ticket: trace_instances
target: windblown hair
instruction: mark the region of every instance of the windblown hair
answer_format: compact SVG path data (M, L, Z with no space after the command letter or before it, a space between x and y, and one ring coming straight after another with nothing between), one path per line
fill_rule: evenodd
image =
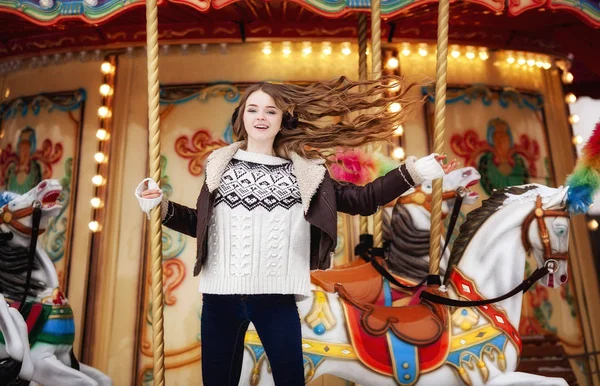
M352 81L345 77L331 81L317 82L306 85L289 84L259 83L248 88L240 101L239 108L240 112L233 123L233 131L238 140L247 141L247 134L243 122L243 114L248 97L255 91L261 90L273 98L276 105L282 112L292 114L298 118L297 128L283 128L276 137L274 143L274 151L279 156L287 158L294 152L305 158L322 158L327 160L334 148L356 148L372 142L389 141L398 125L405 123L410 113L419 102L419 98L409 97L409 92L417 83L408 84L403 78L395 76L385 76L377 80L361 81ZM391 112L387 109L393 103L400 103L402 108L397 112Z
M520 186L510 187L502 189L494 190L489 198L483 201L480 207L471 211L467 215L466 221L460 227L460 233L454 242L448 264L447 273L444 279L444 284L448 284L451 269L459 263L469 243L477 231L481 226L504 202L509 197L505 194L520 195L537 188L535 185L529 185L527 186Z

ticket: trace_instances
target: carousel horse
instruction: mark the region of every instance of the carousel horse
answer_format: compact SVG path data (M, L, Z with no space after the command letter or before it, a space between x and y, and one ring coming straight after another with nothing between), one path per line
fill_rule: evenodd
M314 286L312 299L298 302L298 308L301 315L306 382L327 373L363 385L567 385L563 379L515 372L521 351L521 341L517 330L521 313L522 292L513 290L522 288L526 254L532 253L539 268L536 272L547 273L540 281L542 285L555 288L567 282L568 214L565 201L568 188L552 188L533 184L496 191L467 217L453 246L444 285L435 290L424 286L409 290L395 289L367 263L350 268L311 272ZM264 385L273 384L272 377L267 375L268 361L255 331L249 330L244 341L246 346L241 384ZM443 301L474 301L450 307L439 303ZM435 302L424 297L423 291L440 295Z
M0 195L0 229L3 234L12 234L10 238L3 238L0 242L0 292L7 301L8 305L21 311L29 332L28 336L19 336L14 327L2 325L3 338L0 342L0 360L7 358L20 359L22 351L25 359L19 377L23 381L31 381L33 385L58 386L83 385L96 386L112 385L110 378L96 369L78 362L74 357L72 349L75 331L72 310L66 298L59 287L59 280L53 263L43 248L38 245L33 256L33 265L29 265L28 261L33 222L32 215L34 202L41 203L40 234L47 226L48 220L59 213L61 206L57 200L63 188L57 180L45 180L23 195L5 192ZM22 350L15 350L15 340L20 338ZM4 321L8 320L4 308L0 315ZM31 269L30 285L28 287L26 276ZM21 300L27 291L26 303L21 307ZM14 317L18 330L18 318ZM25 366L33 365L33 371ZM10 314L15 315L11 309Z
M389 246L385 252L385 256L391 271L407 279L417 282L428 275L431 219L432 187L432 181L424 181L421 185L406 192L397 200L389 204L384 208L383 219L383 239L389 242ZM462 205L473 205L479 200L479 194L469 189L478 183L481 177L474 167L465 167L450 172L443 178L442 199L442 206L443 216L447 215L454 207L456 200L456 192L460 187L465 190L466 195L462 201ZM445 249L440 273L443 277L446 262L449 257L449 250Z
M0 385L7 385L14 380L18 378L25 379L30 379L33 374L33 366L31 360L29 348L29 343L27 335L27 326L21 314L15 309L8 306L2 294L0 294L0 332L4 338L6 347L6 352L9 357L0 360Z

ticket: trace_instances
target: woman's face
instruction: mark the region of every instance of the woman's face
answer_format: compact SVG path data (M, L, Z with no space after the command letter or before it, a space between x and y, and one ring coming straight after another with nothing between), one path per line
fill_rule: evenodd
M272 144L276 136L281 129L282 117L283 113L276 105L272 97L261 90L257 90L248 97L243 114L243 121L244 127L248 135L248 140L254 142L263 142L268 141Z

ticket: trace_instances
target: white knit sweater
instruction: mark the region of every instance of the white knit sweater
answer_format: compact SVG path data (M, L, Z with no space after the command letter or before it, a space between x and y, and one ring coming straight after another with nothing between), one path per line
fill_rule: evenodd
M298 300L310 295L310 225L304 217L300 194L292 163L282 158L238 150L222 176L215 200L215 205L209 227L207 261L200 274L199 291L203 293L220 294L294 294Z

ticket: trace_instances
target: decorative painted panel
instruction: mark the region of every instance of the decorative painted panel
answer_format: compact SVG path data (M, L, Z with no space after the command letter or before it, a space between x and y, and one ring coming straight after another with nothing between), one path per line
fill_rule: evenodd
M70 259L77 185L77 172L83 123L83 113L86 96L85 90L79 90L17 98L0 105L0 190L8 190L22 194L33 188L43 179L51 178L59 180L63 188L60 199L63 206L59 215L51 220L45 232L40 236L39 241L54 263L62 288L67 292Z

